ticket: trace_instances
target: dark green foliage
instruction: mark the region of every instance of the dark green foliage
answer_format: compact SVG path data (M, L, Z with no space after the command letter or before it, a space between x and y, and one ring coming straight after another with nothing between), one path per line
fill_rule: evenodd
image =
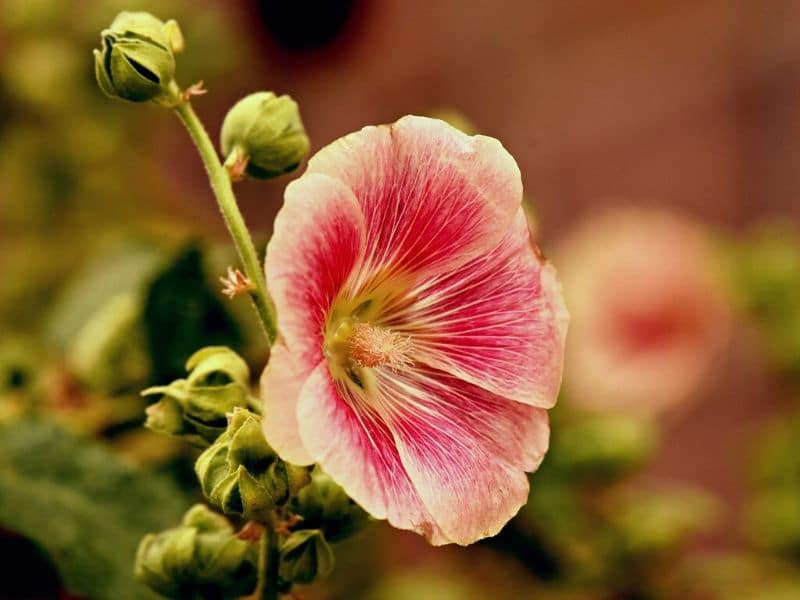
M155 597L133 579L132 564L138 543L145 533L160 530L177 522L188 503L183 493L167 478L138 470L125 464L114 454L94 441L77 437L53 424L35 420L19 420L0 425L0 526L32 540L46 553L60 574L64 586L71 592L88 598L121 600Z
M153 364L152 380L159 382L180 378L184 373L184 366L189 357L199 348L211 345L228 346L237 351L241 350L243 340L234 320L209 288L203 284L205 277L200 249L191 245L179 255L177 259L154 279L146 295L144 318L148 352Z

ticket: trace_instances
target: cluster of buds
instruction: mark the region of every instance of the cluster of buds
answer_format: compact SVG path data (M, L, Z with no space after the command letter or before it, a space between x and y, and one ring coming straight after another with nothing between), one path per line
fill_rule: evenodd
M256 585L256 559L255 544L238 538L228 520L202 505L195 505L186 514L178 527L155 534L149 534L141 540L136 556L134 571L137 578L159 594L174 598L234 598L251 593Z
M196 461L195 468L203 493L210 502L224 513L252 520L262 521L270 519L275 509L286 504L288 500L310 481L309 470L304 467L298 467L282 461L269 445L264 437L259 416L245 409L237 408L229 415L227 429L215 442L204 451Z
M319 577L325 577L332 571L335 563L333 551L329 543L342 541L364 528L370 521L369 515L359 506L325 473L317 467L312 471L310 483L302 488L292 499L288 506L298 529L291 533L280 546L279 577L284 584L301 583L310 583Z
M311 481L294 496L288 505L296 530L289 534L280 545L279 576L284 586L296 583L310 583L319 577L326 577L334 568L334 555L330 544L344 540L361 530L371 521L369 515L348 496L341 487L316 466L311 473Z
M228 348L210 347L197 352L187 363L188 377L164 386L147 389L146 394L161 394L160 401L148 408L148 426L155 431L182 436L194 443L208 445L195 462L195 470L204 495L213 508L228 516L253 522L272 523L276 526L269 532L255 526L258 536L234 536L226 518L203 506L196 506L187 514L180 527L145 537L140 546L136 564L137 577L160 594L189 598L198 586L237 595L253 589L254 540L263 535L277 535L277 586L286 592L296 583L307 584L330 573L334 565L334 552L329 543L344 540L362 529L371 519L328 475L318 468L299 467L281 460L265 439L260 416L246 408L249 402L249 369L244 360Z
M176 65L175 56L184 49L184 40L179 26L174 20L162 21L148 13L126 11L119 14L107 29L101 33L101 48L94 50L95 74L99 87L107 96L133 102L149 102L174 107L195 95L206 92L199 83L182 91L175 80ZM221 150L226 159L225 164L233 180L237 180L247 176L260 179L272 178L295 170L308 153L310 146L296 102L286 95L277 96L272 92L264 91L248 95L233 106L224 119L220 137Z
M250 375L249 367L241 357L227 347L206 347L192 355L187 361L186 368L189 373L187 378L174 381L168 385L148 388L141 393L146 396L161 395L160 399L148 407L145 426L157 432L183 437L192 444L203 447L213 442L227 429L227 414L238 408L244 408L251 404L249 383Z

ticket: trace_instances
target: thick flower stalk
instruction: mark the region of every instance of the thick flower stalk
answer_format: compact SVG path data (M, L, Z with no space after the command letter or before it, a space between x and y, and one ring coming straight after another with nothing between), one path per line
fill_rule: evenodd
M549 443L548 409L554 405L560 384L567 318L555 272L532 244L521 204L522 188L518 165L497 140L482 136L468 136L439 120L410 116L389 126L367 127L324 148L309 163L306 173L288 186L267 252L266 277L278 311L279 340L262 378L267 438L285 460L298 464L317 463L373 516L422 534L433 544L467 544L498 532L528 498L528 473L539 467Z

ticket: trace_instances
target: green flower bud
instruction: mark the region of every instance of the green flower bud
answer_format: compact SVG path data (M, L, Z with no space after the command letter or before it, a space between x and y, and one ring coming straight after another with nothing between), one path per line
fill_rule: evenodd
M340 541L354 534L364 528L370 521L369 515L345 493L346 492L318 467L311 472L311 483L298 492L296 497L292 499L291 508L293 513L303 518L298 527L305 529L318 529L322 531L327 539L332 542Z
M282 580L294 583L310 583L318 577L325 577L332 572L335 562L333 551L320 530L302 530L293 533L287 537L280 548L279 569L279 575Z
M271 92L258 92L247 96L235 104L226 115L221 129L221 148L232 177L239 178L245 173L253 178L264 179L275 177L294 170L308 153L310 145L302 123L297 105L288 95L278 96Z
M195 469L203 491L207 499L226 514L240 516L249 520L265 520L277 506L285 504L296 486L297 468L291 468L279 458L266 441L262 432L260 417L244 409L236 408L229 417L227 430L197 458Z
M101 90L108 96L135 102L154 101L167 104L173 103L177 87L174 82L175 66L174 54L183 48L183 38L177 23L171 20L165 23L147 13L126 11L119 14L108 28L101 33L102 48L94 51L96 79Z
M146 396L158 394L162 396L159 401L147 408L147 427L157 432L185 437L191 443L203 447L217 439L227 428L227 414L238 407L243 408L249 405L249 368L243 359L227 347L207 347L195 353L188 359L186 367L189 372L187 379L179 379L166 386L151 387L141 393Z
M203 505L196 505L186 513L180 526L155 534L149 534L142 539L136 554L134 573L137 578L158 593L170 597L188 598L193 597L235 598L252 592L256 584L256 550L254 545L237 537L228 521Z

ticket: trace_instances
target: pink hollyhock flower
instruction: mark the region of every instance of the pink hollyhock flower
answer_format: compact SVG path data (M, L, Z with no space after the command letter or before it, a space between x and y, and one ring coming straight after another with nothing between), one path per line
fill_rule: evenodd
M288 186L267 253L266 274L277 309L281 338L262 377L266 437L286 460L299 464L319 463L364 509L396 526L424 534L433 544L467 544L498 532L528 498L527 472L537 469L548 447L549 431L546 409L555 404L561 376L566 318L554 269L542 261L531 242L521 206L521 176L514 160L495 138L468 136L439 120L408 116L389 126L368 127L332 143L310 160L306 173Z
M570 346L567 351L565 369L565 388L569 402L579 407L596 410L623 410L652 415L682 403L695 392L727 337L730 313L712 248L704 232L696 225L675 215L655 210L619 209L590 219L560 244L555 252L572 318Z

